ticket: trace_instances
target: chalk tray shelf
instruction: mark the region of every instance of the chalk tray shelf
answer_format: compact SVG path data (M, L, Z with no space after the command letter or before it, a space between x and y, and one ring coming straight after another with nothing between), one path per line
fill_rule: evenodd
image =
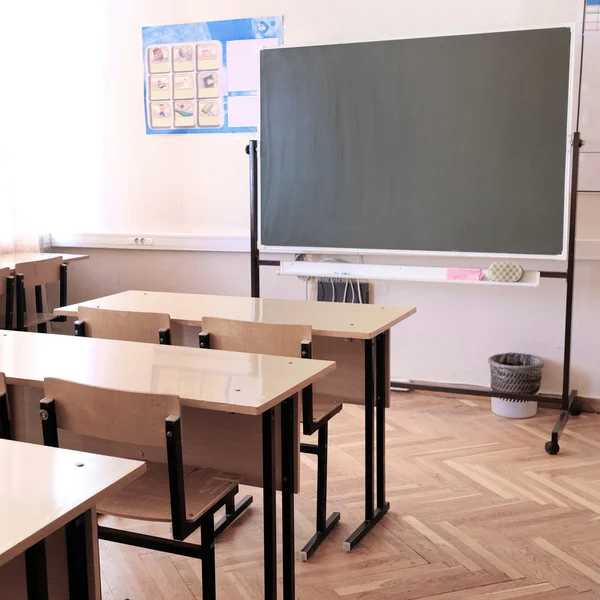
M342 279L354 279L376 281L393 281L426 282L477 285L482 286L527 287L538 287L540 282L540 271L524 271L522 279L518 282L500 282L489 280L487 270L482 270L482 279L477 280L457 279L448 279L448 273L449 269L445 267L434 267L387 265L335 262L299 261L280 262L279 275Z

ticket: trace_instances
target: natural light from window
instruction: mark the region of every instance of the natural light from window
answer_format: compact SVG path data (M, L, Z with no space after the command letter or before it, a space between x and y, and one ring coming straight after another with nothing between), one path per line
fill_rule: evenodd
M105 47L107 43L103 1L62 0L55 2L35 0L31 2L12 2L2 9L2 46L13 58L3 61L3 73L0 79L0 112L2 124L0 139L0 250L28 250L37 245L39 236L50 233L53 227L85 229L84 224L97 215L103 179L104 147L103 139L105 94L109 93L105 85Z

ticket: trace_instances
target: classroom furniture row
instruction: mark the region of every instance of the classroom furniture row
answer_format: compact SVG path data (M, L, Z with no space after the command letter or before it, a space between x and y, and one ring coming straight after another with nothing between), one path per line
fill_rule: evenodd
M0 255L0 297L4 297L4 328L24 331L31 327L36 327L38 332L47 333L47 324L54 320L61 320L65 317L56 317L45 309L47 305L45 298L45 286L55 282L59 282L60 288L60 306L67 305L67 288L68 284L67 271L69 263L87 259L87 255L61 255L49 253L16 253ZM35 312L27 311L27 290L33 290L35 307Z
M386 498L385 475L385 412L390 400L390 329L416 312L415 307L332 303L211 295L138 291L133 290L57 309L54 314L77 318L81 309L92 308L125 312L157 313L170 316L170 337L172 342L197 346L196 334L202 329L205 317L275 325L282 324L304 326L312 329L311 353L314 358L336 361L337 368L334 373L313 386L315 397L329 403L351 403L365 406L364 440L365 444L365 481L364 485L365 513L363 521L343 544L346 550L352 550L390 508ZM335 514L324 522L322 514L318 517L317 538L322 540L335 524ZM302 550L302 558L307 559L319 540L314 540ZM266 344L246 346L260 352L268 352ZM296 356L299 349L295 346L287 350ZM324 440L326 428L319 434Z
M213 349L308 359L312 357L312 331L310 327L294 325L276 325L219 319L208 317L203 320L203 331L199 337L199 347L205 349ZM312 385L306 387L302 392L301 420L304 434L308 436L318 433L318 444L301 443L301 452L317 455L317 502L316 533L301 551L301 557L307 561L340 520L340 512L335 512L327 519L327 487L328 431L329 421L342 410L341 400L320 394L313 394ZM112 311L80 306L74 328L76 336L111 339L171 345L171 319L167 314Z
M393 316L389 310L383 321L382 321L381 312L386 310L381 307L374 307L370 306L356 307L360 310L345 315L347 320L344 324L343 319L338 319L337 325L335 322L334 314L339 315L338 311L333 312L328 320L323 314L323 310L330 310L326 305L319 305L304 303L292 303L284 307L280 301L274 301L275 308L278 308L279 314L275 318L278 320L291 320L290 314L295 309L304 310L305 314L300 317L304 320L311 320L318 325L319 321L323 322L328 321L338 330L321 330L322 333L331 334L331 332L338 335L342 332L348 331L350 327L354 327L357 325L353 321L361 322L358 334L365 337L370 334L377 335L377 329L382 327L382 323L384 328L386 321L388 327L392 326L388 323L394 318L400 320L415 311L412 309L393 309L397 312ZM229 344L233 344L232 349L243 350L247 350L252 349L247 347L240 347L239 340L244 338L244 331L246 330L246 339L252 339L256 338L256 330L251 331L251 335L247 335L247 328L252 327L256 328L261 320L267 320L264 314L268 313L268 306L256 307L261 315L261 319L255 319L257 322L231 323L219 323L219 320L204 319L204 327L210 327L211 331L205 331L202 337L202 344L206 346L211 345L213 348ZM294 573L293 562L294 558L293 553L293 494L288 495L284 494L284 523L288 523L283 528L284 533L290 531L289 521L291 516L291 528L292 534L284 535L284 541L287 540L287 544L284 543L284 548L288 548L284 553L284 597L289 598L293 597L293 583ZM123 322L118 322L126 316L131 320L132 316L135 320L136 313L113 313L104 316L110 316L109 320L104 322L105 330L99 329L98 324L94 322L93 315L85 314L85 307L82 311L83 322L77 324L80 333L86 330L86 334L91 335L98 335L108 337L118 337L120 332L121 338L125 331ZM77 340L73 338L58 336L24 336L36 338L36 344L47 344L46 340L51 341L53 348L47 347L45 352L42 347L39 347L39 356L48 356L53 355L65 357L65 347L55 347L56 340L60 340L59 344L71 344L72 349L75 350L71 343L84 342L84 340ZM303 354L308 357L310 354L310 337L312 333L309 327L304 326L302 327L297 327L296 336L297 342L294 350L281 348L279 350L285 354L298 353L298 346L302 347ZM166 315L162 315L154 314L154 324L149 327L153 331L151 335L156 342L160 337L157 330L162 330L162 339L165 340L164 334L166 328L167 334L167 340L170 335L170 328L163 327L163 325L171 325L170 321ZM369 474L371 479L370 495L372 500L374 491L373 486L373 460L374 456L373 437L373 418L371 417L371 439L366 438L367 446L366 454L369 455L369 447L370 445L371 466L370 470L367 462L367 479L365 485L367 493L369 490ZM312 541L314 549L320 542L320 533L326 535L328 526L331 526L331 518L323 524L325 512L324 507L325 502L318 502L319 506L323 506L323 510L317 512L317 533ZM265 567L265 573L266 591L267 597L271 597L268 589L270 580L273 584L270 586L271 592L274 590L273 570L269 567L275 560L270 558L269 547L274 547L267 542L265 545L266 554ZM18 423L27 421L23 414L19 416L17 414L27 403L16 402L13 411L13 419L17 419L13 426L16 434L18 434ZM82 347L78 347L76 351L78 358L82 360L81 366L85 369L85 365L94 364L99 357L95 358L81 354ZM365 364L366 380L371 382L371 388L373 388L375 381L374 373L375 369L372 368L370 374L368 364ZM385 493L384 480L378 477L378 502ZM190 349L178 348L160 348L161 351L175 351L179 354L182 351L190 352ZM267 335L267 345L263 343L263 347L258 347L254 350L265 352L269 345L268 341L270 338L273 345L272 336ZM349 364L345 359L344 363L349 373L356 370L356 364ZM383 451L378 451L378 466L384 466ZM121 365L127 364L127 361L123 362L119 356L114 356L114 365ZM308 397L305 392L301 408L305 409L307 404L312 406L312 403L308 402ZM316 418L316 423L314 419L308 421L305 418L305 432L307 422L312 426L318 423L322 419ZM286 455L288 460L294 457L290 451L282 456L280 461L283 466L284 458ZM371 348L371 364L374 360L373 343L365 345ZM329 405L334 407L330 414L335 414L336 406L339 406L339 402L334 402ZM372 389L371 398L371 416L372 415L374 395L374 389ZM361 538L368 529L359 528ZM146 350L153 347L139 344L135 344L135 346L146 348ZM237 507L234 506L230 512L228 507L228 513L237 512ZM363 382L365 393L369 387L368 383ZM229 299L233 302L239 302L239 300L250 300L248 299ZM287 317L280 312L284 309L287 309ZM137 375L128 371L128 376L134 376L138 379ZM72 362L66 355L67 363L73 366ZM325 480L325 486L318 486L322 490L326 490L326 478ZM378 416L383 416L383 411L378 409ZM371 514L376 515L375 510L371 505ZM319 521L325 531L319 531ZM375 521L366 523L369 529ZM176 361L178 365L182 365L180 357ZM306 314L307 310L312 313L312 318ZM231 329L232 327L243 328L237 331ZM225 428L231 435L230 425ZM315 393L313 400L319 397L319 393ZM321 425L328 423L327 414L326 419ZM326 500L325 494L319 500ZM220 457L228 452L223 453L217 453ZM13 336L16 334L7 334L5 337ZM293 491L297 491L297 481ZM245 451L242 456L246 457L248 455ZM251 477L246 481L251 484ZM333 518L340 518L334 513ZM219 324L222 327L220 332L218 328ZM256 472L253 473L254 479L256 479ZM319 413L316 409L314 417ZM62 364L62 359L56 364ZM318 405L318 400L315 404L315 409ZM196 437L196 429L194 426L194 433ZM265 532L270 530L265 526ZM347 341L340 337L340 341ZM365 356L369 351L365 349ZM266 356L262 356L261 359L266 359ZM321 439L322 428L319 436ZM269 505L274 507L274 502ZM290 333L289 327L286 333ZM99 343L100 340L92 340ZM383 450L383 444L379 447ZM312 361L300 361L303 362L314 362ZM292 507L291 511L289 508L290 504ZM143 315L136 315L141 318ZM154 349L159 350L155 345ZM379 364L386 364L386 361ZM133 454L137 457L140 454ZM318 478L321 479L321 472ZM367 504L367 511L370 509ZM352 329L352 334L356 334ZM13 342L17 340L13 337ZM294 464L298 464L296 459ZM287 498L291 498L291 500L285 500ZM236 514L232 514L234 519ZM93 341L88 339L86 342ZM243 431L247 430L244 426ZM148 325L145 330L148 331ZM198 352L197 349L192 352ZM244 354L239 356L248 356ZM219 440L222 441L222 435ZM268 327L269 330L274 328ZM301 342L305 342L303 346ZM389 353L389 345L387 350ZM234 388L240 390L242 388ZM379 490L383 490L382 494ZM246 507L244 505L241 510ZM264 483L259 481L259 484ZM370 332L367 330L371 328ZM254 464L256 467L256 460Z

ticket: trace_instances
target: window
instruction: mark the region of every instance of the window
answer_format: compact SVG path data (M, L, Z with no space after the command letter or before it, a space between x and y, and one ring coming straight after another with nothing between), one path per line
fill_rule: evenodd
M11 2L8 8L3 8L1 41L3 70L0 79L0 251L34 249L41 234L49 233L52 227L83 221L98 208L101 189L104 154L103 131L104 111L105 47L107 43L105 32L105 3L101 0L63 0L56 2L34 0L30 2Z

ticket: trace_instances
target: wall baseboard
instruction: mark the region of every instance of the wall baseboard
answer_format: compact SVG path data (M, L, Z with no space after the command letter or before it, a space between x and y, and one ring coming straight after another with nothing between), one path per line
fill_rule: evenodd
M454 393L439 391L402 390L402 381L392 382L392 392L397 392L402 395L406 394L426 396L431 396L439 398L445 398L455 400L463 400L467 399L474 402L481 401L489 401L492 395L488 396L481 396L463 395ZM580 396L578 396L581 406L583 412L587 413L600 414L600 399ZM540 401L539 406L543 408L550 408L557 409L556 405Z

